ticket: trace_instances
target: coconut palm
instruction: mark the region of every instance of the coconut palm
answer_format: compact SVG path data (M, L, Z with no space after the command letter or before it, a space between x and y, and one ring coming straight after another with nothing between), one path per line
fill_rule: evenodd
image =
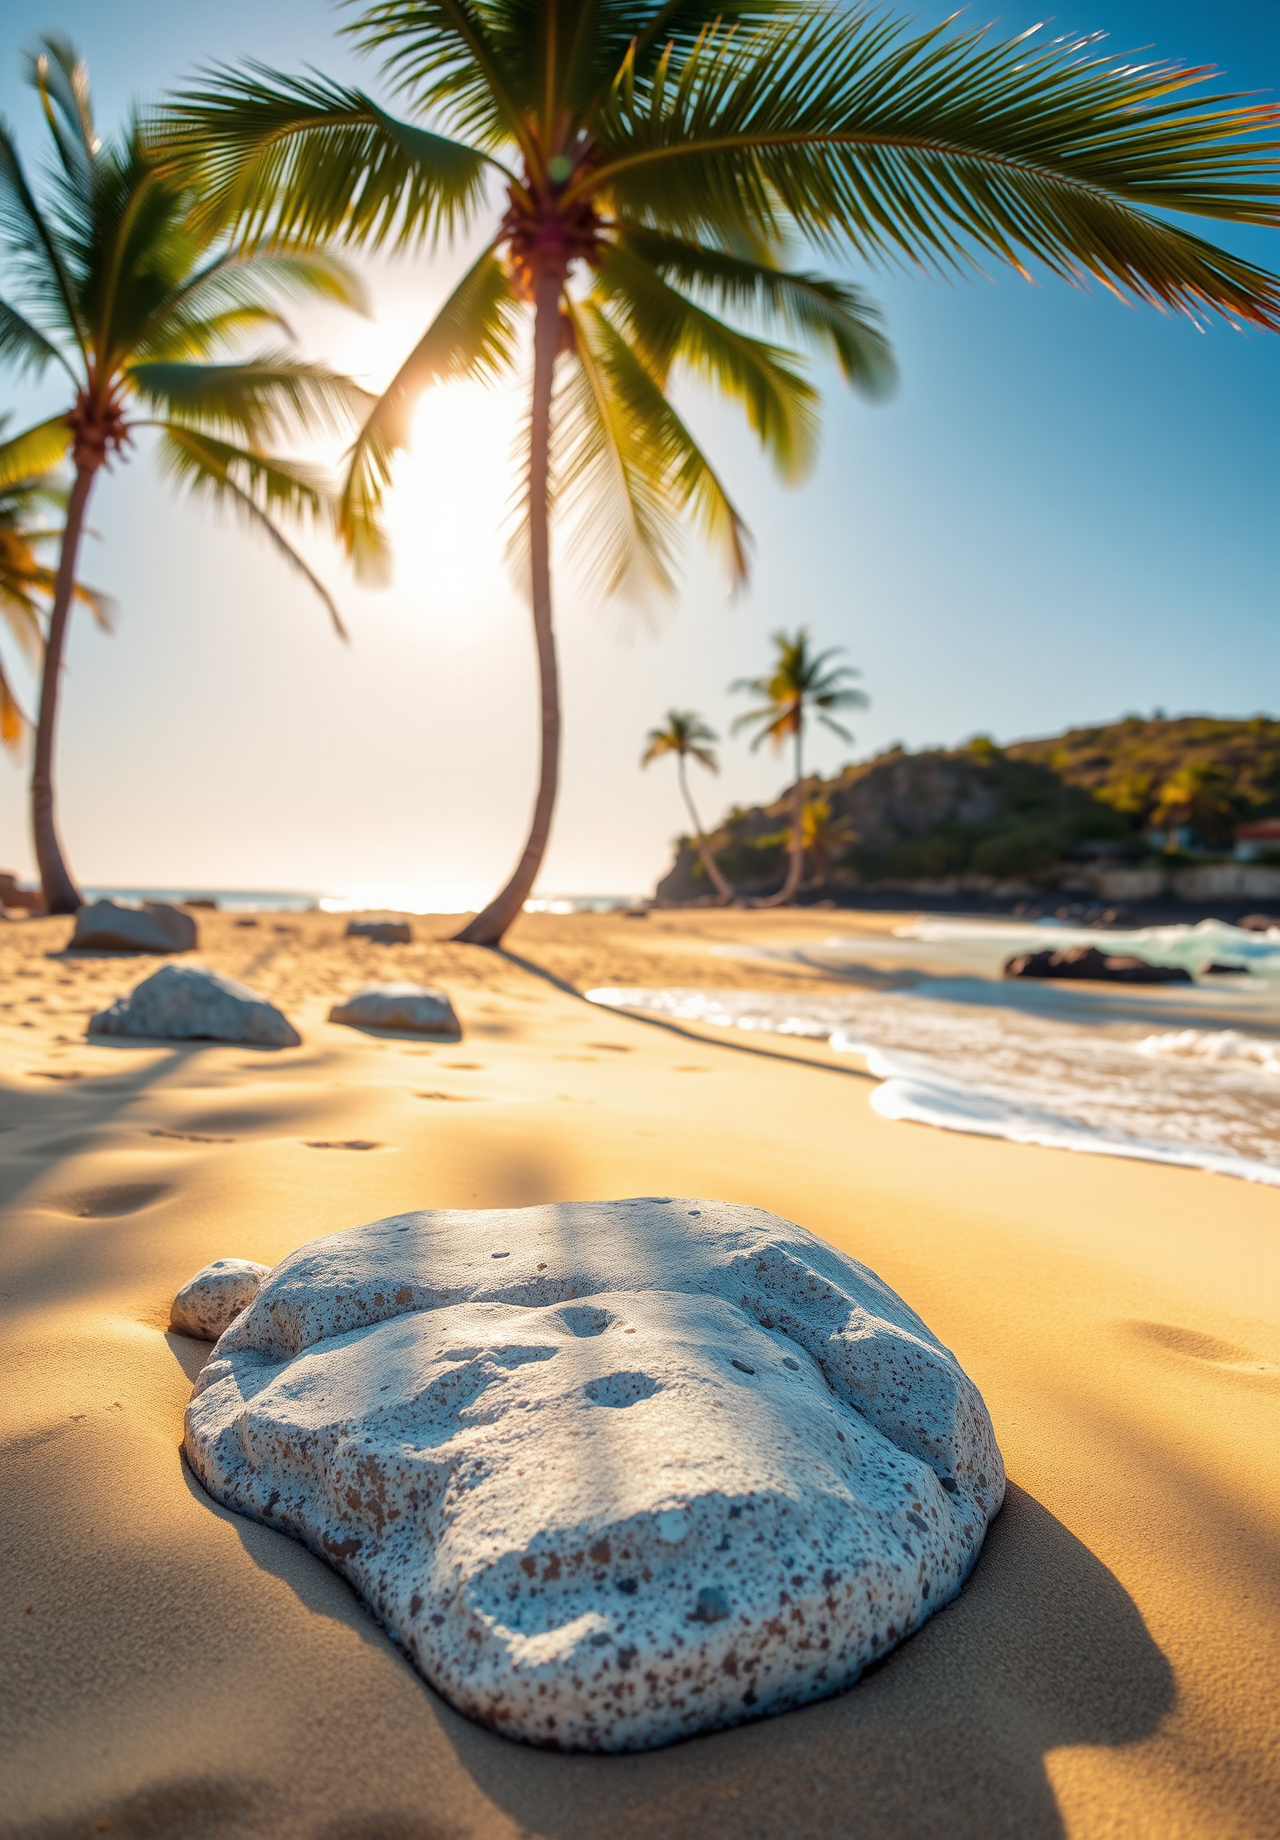
M720 771L713 746L719 737L696 711L668 710L664 724L650 730L641 763L642 768L665 755L675 755L680 789L692 826L699 859L721 902L728 905L733 899L733 891L712 855L688 784L686 762L691 758L713 773Z
M851 744L853 737L831 714L833 710L867 706L868 697L845 680L860 674L854 667L829 664L843 647L815 653L810 650L810 628L800 628L793 636L779 630L770 637L776 651L772 669L765 676L736 680L729 688L764 699L760 706L735 719L732 732L754 727L757 732L751 744L753 751L767 739L777 751L790 737L795 752L788 871L781 890L758 905L771 906L790 902L801 882L804 863L804 821L805 799L803 764L804 724L811 710L823 726Z
M845 855L857 838L851 821L846 817L836 815L829 800L819 795L806 799L802 822L802 840L804 856L812 867L814 880L825 881L837 856Z
M0 485L46 470L70 455L73 467L45 647L32 781L32 824L47 910L73 912L80 900L60 845L54 816L53 755L61 667L87 505L101 468L124 455L138 429L157 429L160 466L187 490L233 508L266 535L321 596L339 633L342 622L327 590L283 533L277 519L321 517L330 501L317 468L269 453L265 441L287 429L311 435L363 416L370 399L347 378L276 349L233 362L212 359L246 333L286 328L276 300L290 294L360 305L354 279L332 257L281 245L263 254L232 248L208 213L195 223L189 186L158 174L136 122L106 141L94 129L87 71L68 41L49 36L29 59L28 76L40 96L53 143L53 163L39 192L29 181L10 130L0 122L0 245L13 294L0 302L0 362L38 374L56 365L66 376L70 397L66 410L0 445ZM364 557L377 542L367 523L350 545Z
M66 494L51 476L37 476L0 485L0 621L29 663L38 665L44 642L43 623L55 590L56 573L40 556L43 547L61 537L60 515L65 514ZM30 723L20 707L0 656L0 745L15 750ZM107 623L107 599L82 584L76 584L75 597L88 606L102 625ZM9 418L0 418L1 436Z
M405 115L324 76L287 77L260 66L219 70L179 100L159 131L171 158L199 163L210 211L236 210L245 237L281 235L404 249L469 230L487 209L493 213L484 248L397 373L354 448L345 503L353 519L385 487L420 393L435 381L502 376L520 357L519 318L533 312L524 535L540 673L542 736L539 786L526 847L507 886L460 937L496 945L534 884L549 832L558 776L559 704L548 543L549 513L576 514L579 552L605 588L643 572L669 579L677 520L688 517L722 545L735 576L745 571L743 522L668 395L670 379L682 369L741 402L754 433L786 476L797 477L814 448L817 398L782 336L833 357L849 381L872 391L888 383L889 357L873 311L853 287L793 266L788 248L948 271L991 258L1026 272L1027 262L1195 317L1215 312L1275 329L1280 323L1277 280L1165 219L1165 210L1264 224L1280 219L1270 147L1255 140L1278 111L1224 97L1184 98L1205 73L1100 56L1089 39L1036 44L947 27L913 34L878 10L785 0L377 0L345 29L359 49L377 56Z

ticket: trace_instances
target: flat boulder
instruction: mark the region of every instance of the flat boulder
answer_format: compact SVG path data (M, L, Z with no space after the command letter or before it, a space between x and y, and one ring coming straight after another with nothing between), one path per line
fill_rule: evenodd
M1016 955L1004 963L1003 974L1006 978L1071 979L1138 984L1190 983L1194 981L1184 968L1152 964L1139 958L1125 955L1109 955L1092 946L1077 946L1058 951L1050 949Z
M359 1027L397 1030L453 1039L461 1038L461 1026L447 994L440 989L403 982L372 983L330 1008L328 1021Z
M280 1010L246 986L207 968L192 966L164 966L138 984L132 992L115 1000L107 1009L91 1016L89 1034L220 1041L275 1048L299 1046L301 1037Z
M346 927L346 936L352 938L362 938L378 944L410 944L413 939L413 931L408 922L370 921L352 919Z
M102 899L78 909L70 949L104 949L150 953L169 953L184 952L195 948L198 938L196 921L183 908L162 902L147 902L138 906Z
M271 1268L263 1264L241 1259L230 1258L216 1260L205 1266L178 1291L171 1307L170 1327L172 1331L199 1339L216 1341L251 1302Z
M875 1274L806 1231L758 1209L708 1200L647 1198L480 1211L430 1211L400 1215L311 1242L276 1265L199 1374L184 1423L187 1461L212 1498L298 1539L344 1576L428 1681L464 1713L510 1737L561 1750L638 1751L839 1693L959 1592L1004 1495L1004 1469L984 1401L953 1355Z

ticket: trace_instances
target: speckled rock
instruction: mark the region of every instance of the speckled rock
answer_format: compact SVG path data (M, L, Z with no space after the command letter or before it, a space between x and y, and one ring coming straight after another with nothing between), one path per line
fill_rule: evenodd
M251 1302L271 1267L251 1261L231 1258L216 1260L202 1268L175 1296L171 1309L170 1328L177 1333L215 1342Z
M169 903L147 902L138 906L102 899L77 910L70 949L106 949L150 953L186 952L197 946L197 924L188 912Z
M137 985L134 990L91 1018L88 1033L136 1036L166 1039L203 1039L279 1048L299 1045L301 1037L280 1010L247 987L217 972L196 966L165 966Z
M330 1009L328 1021L361 1027L393 1029L458 1039L462 1030L448 995L440 989L403 982L384 982L369 985Z
M708 1201L649 1198L473 1212L435 1211L396 1216L305 1245L276 1267L212 1353L188 1405L184 1445L193 1471L215 1499L298 1538L346 1577L429 1681L459 1709L508 1736L562 1749L635 1751L837 1693L960 1591L1004 1493L1003 1465L984 1403L954 1358L876 1275L802 1229L756 1209Z

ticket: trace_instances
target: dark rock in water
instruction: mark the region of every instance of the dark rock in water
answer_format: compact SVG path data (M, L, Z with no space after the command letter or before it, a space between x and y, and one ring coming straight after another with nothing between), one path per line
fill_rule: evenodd
M1267 932L1273 929L1280 930L1280 915L1270 915L1259 913L1245 915L1237 924L1241 930L1260 932Z
M1191 975L1183 968L1154 965L1135 957L1105 954L1095 947L1078 946L1058 951L1048 949L1014 956L1004 965L1004 976L1011 978L1066 979L1151 984L1192 983Z
M1238 963L1234 964L1211 961L1200 965L1197 969L1197 976L1227 975L1238 976L1251 976L1250 966Z
M413 935L410 925L406 922L383 922L352 920L347 924L346 937L363 938L381 944L412 943Z

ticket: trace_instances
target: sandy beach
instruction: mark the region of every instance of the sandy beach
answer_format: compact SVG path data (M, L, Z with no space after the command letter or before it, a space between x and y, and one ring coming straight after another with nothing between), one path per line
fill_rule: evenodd
M819 1044L715 1033L601 1010L575 994L598 985L822 985L819 972L710 957L710 946L829 933L828 914L526 915L504 954L448 944L449 918L415 919L416 944L388 949L344 938L341 916L202 915L199 960L242 979L285 1009L304 1037L296 1050L84 1040L85 1021L159 961L66 953L69 920L33 920L0 927L5 1485L4 1834L31 1840L92 1836L305 1836L321 1840L633 1840L1048 1836L1274 1836L1280 1827L1280 1208L1275 1190L1222 1176L985 1140L878 1117L865 1070ZM231 1255L272 1263L311 1238L411 1207L484 1207L647 1194L706 1196L754 1204L798 1222L876 1269L954 1350L988 1402L1011 1480L1006 1504L962 1596L841 1698L648 1755L606 1758L535 1752L473 1726L430 1691L331 1571L290 1540L212 1505L180 1458L183 1406L209 1346L166 1333L172 1294L205 1261ZM442 983L454 997L465 1039L434 1046L327 1024L329 1003L376 976ZM889 928L894 915L841 916L841 930Z

